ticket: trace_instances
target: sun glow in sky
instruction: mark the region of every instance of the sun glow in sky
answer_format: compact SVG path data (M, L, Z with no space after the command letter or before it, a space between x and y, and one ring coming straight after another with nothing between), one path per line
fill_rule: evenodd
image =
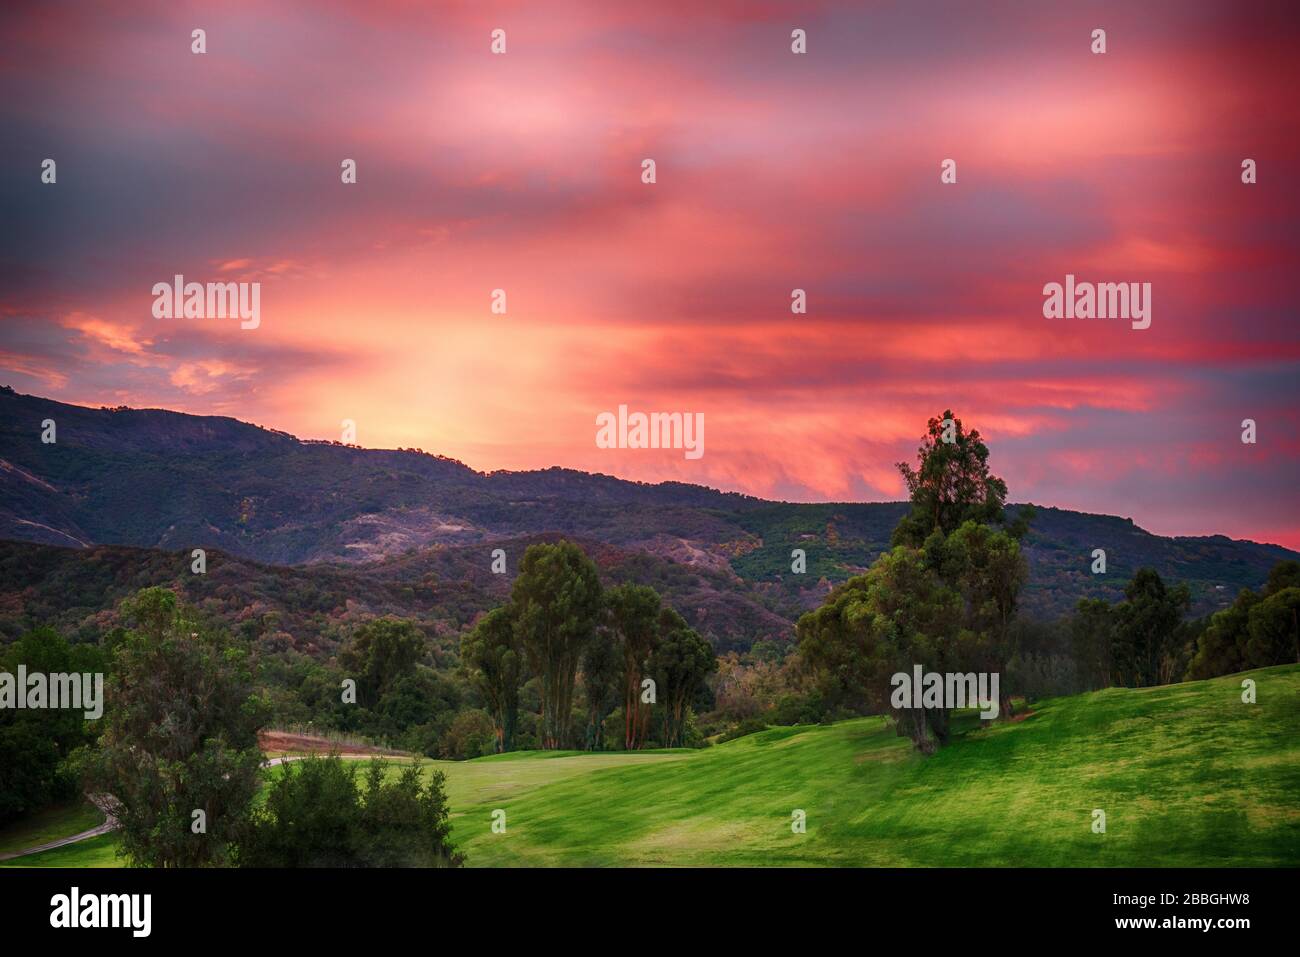
M131 404L234 417L313 438L339 438L342 419L355 420L360 445L440 451L481 470L559 465L650 481L673 479L791 500L882 500L905 496L894 462L911 457L928 418L948 407L985 435L1013 500L1122 515L1165 535L1219 533L1300 547L1297 276L1299 20L1285 4L1099 3L1071 12L1052 4L695 2L371 3L32 5L0 13L4 28L0 352L3 381L21 391L87 405ZM1043 319L1043 286L1070 273L1091 281L1151 282L1154 321L1142 332L1121 321ZM705 413L706 454L596 448L595 415L618 408ZM178 273L193 281L261 281L261 323L153 318L151 286ZM808 30L808 54L790 53L791 28ZM807 289L808 315L790 315L793 288ZM43 158L58 160L57 185L39 183ZM508 54L490 54L489 33L507 30ZM1108 53L1089 52L1093 28L1108 30ZM1259 183L1241 184L1244 157L1258 161ZM1257 420L1258 444L1240 442L1242 419ZM939 183L944 158L957 160L958 183ZM357 160L357 184L340 183L342 159ZM189 52L193 28L206 29L207 54ZM640 182L643 158L656 159L657 183ZM507 291L507 315L488 310L496 288Z

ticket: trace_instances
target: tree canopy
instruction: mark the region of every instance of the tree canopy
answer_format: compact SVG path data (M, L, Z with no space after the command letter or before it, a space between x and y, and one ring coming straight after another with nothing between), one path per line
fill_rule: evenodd
M991 474L988 467L989 451L977 430L965 431L962 422L948 409L941 416L929 419L926 433L918 449L918 464L914 467L905 461L897 464L908 489L911 509L893 532L893 544L918 547L936 530L947 536L968 521L983 524L1001 523L1008 488L1003 480Z
M122 612L131 625L115 655L115 670L107 693L110 700L99 750L92 758L91 775L95 784L113 798L121 830L121 851L134 865L191 867L226 863L240 835L260 783L257 732L264 718L260 700L253 696L252 676L246 653L223 632L209 626L165 588L149 588L123 603ZM202 814L203 830L196 830L196 811Z
M602 591L595 565L577 545L567 541L533 544L526 550L511 592L515 624L530 665L541 681L541 745L548 750L568 747L572 739L572 713L576 672L581 655L596 632L602 604Z

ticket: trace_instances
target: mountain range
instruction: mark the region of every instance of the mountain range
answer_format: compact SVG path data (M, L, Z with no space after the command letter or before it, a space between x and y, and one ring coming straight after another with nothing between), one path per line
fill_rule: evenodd
M330 650L332 626L351 617L387 613L416 615L430 632L452 635L508 593L510 575L529 542L565 536L581 542L609 580L653 583L719 650L748 648L757 641L789 641L797 615L817 605L833 585L865 569L884 549L907 503L784 503L682 483L650 484L561 468L483 473L451 458L414 450L379 450L305 439L226 417L192 415L156 409L87 408L1 389L0 394L0 540L0 633L49 619L75 631L133 588L152 583L174 583L238 621L257 610L277 616L279 640L311 652ZM1275 562L1300 555L1283 547L1216 536L1168 537L1150 534L1126 518L1039 506L1025 543L1030 572L1022 606L1032 617L1049 618L1069 612L1080 597L1118 598L1134 570L1147 565L1190 586L1197 615L1227 606L1240 588L1260 586ZM192 575L189 556L196 547L209 551L207 576ZM1107 574L1091 574L1092 551L1106 549ZM791 573L791 551L806 551L807 573ZM492 551L505 550L507 574L491 573Z

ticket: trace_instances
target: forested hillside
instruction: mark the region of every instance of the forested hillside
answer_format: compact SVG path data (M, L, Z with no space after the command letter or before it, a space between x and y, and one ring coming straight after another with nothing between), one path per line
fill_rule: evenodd
M776 503L681 483L646 484L558 468L537 471L482 473L454 460L415 450L374 450L310 441L222 417L194 416L158 410L89 409L7 391L0 391L0 534L3 538L75 547L126 545L180 552L200 547L267 564L374 563L380 580L402 579L414 591L437 565L445 580L486 572L491 547L515 548L535 535L557 534L614 547L626 562L634 552L646 556L644 574L679 578L703 611L719 605L741 620L723 644L747 645L766 636L775 616L788 623L823 600L830 587L865 569L888 545L890 533L906 510L904 503L822 504ZM1031 572L1022 598L1025 612L1044 619L1069 612L1082 596L1117 600L1135 569L1145 566L1190 585L1193 611L1202 614L1227 606L1242 587L1259 587L1276 561L1299 556L1281 547L1214 537L1170 538L1149 534L1128 519L1039 507L1024 547ZM1091 574L1091 552L1099 547L1107 552L1107 575ZM798 547L806 553L807 573L791 573L791 552ZM444 601L469 611L477 602L472 586L464 597ZM43 444L41 422L55 421L58 441Z

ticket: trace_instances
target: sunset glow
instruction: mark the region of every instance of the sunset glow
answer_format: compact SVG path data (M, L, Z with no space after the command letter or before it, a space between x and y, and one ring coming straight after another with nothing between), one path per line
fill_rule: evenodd
M146 12L90 9L72 27L43 4L4 13L3 252L0 365L13 388L76 404L149 406L233 417L311 438L335 439L350 418L364 447L422 447L484 470L568 467L646 481L677 480L795 501L903 499L896 462L911 457L929 418L949 407L986 437L1013 500L1126 516L1158 534L1223 534L1300 548L1300 479L1300 324L1296 323L1298 23L1284 9L1195 2L1093 4L1085 16L1038 3L829 5L764 2L617 4L467 3L287 4L247 29L254 4L157 4ZM706 414L707 454L597 448L595 416L619 406ZM261 324L152 317L150 287L179 273L198 281L261 281ZM1153 323L1043 319L1043 286L1069 274L1093 281L1152 283ZM1105 58L1089 54L1088 31L1101 24L1112 38ZM211 55L191 59L188 34L205 28ZM789 55L791 26L808 30L809 55ZM509 30L509 56L489 55L490 31ZM38 181L43 158L58 159L57 190ZM808 315L791 315L791 290L807 290ZM344 158L357 160L357 184L339 183ZM957 184L939 183L944 158L957 160ZM1258 445L1239 440L1245 418L1258 422ZM1241 183L1245 157L1258 162L1258 184ZM488 309L496 288L508 293L507 315ZM654 186L639 179L645 157L658 164Z

